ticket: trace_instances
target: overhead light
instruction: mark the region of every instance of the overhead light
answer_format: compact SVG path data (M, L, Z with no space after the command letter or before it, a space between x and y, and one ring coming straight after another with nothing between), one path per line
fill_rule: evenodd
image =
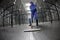
M26 3L25 6L30 6L31 4L30 3Z

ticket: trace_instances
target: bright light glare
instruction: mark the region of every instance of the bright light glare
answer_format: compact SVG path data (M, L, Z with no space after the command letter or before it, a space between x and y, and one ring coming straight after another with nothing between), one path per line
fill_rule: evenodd
M28 7L24 9L28 10L27 11L31 9Z
M26 3L25 6L25 11L26 9L27 13L31 13L30 8L31 3L30 5L30 3ZM29 15L29 17L30 17L30 16Z
M30 32L30 40L35 40L35 39L32 32Z
M14 3L15 5L15 2Z
M25 6L30 6L31 4L30 3L26 3Z

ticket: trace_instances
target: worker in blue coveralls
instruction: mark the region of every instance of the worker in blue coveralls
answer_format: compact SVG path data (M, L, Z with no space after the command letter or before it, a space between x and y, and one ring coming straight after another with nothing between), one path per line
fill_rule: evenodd
M31 15L31 19L29 19L29 21L30 25L28 26L31 26L33 21L33 17L36 21L36 26L38 26L38 16L36 6L33 2L30 2L31 5L30 6Z

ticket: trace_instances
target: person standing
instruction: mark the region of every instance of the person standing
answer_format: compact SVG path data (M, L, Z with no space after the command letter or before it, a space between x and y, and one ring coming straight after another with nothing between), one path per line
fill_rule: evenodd
M36 6L33 2L30 2L31 5L30 6L31 15L31 19L29 19L29 21L30 25L28 26L31 26L33 21L33 18L35 18L36 22L36 26L38 26L38 16Z

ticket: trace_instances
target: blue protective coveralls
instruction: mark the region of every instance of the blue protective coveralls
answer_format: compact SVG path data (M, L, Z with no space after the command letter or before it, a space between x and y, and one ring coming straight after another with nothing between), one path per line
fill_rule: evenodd
M38 20L38 18L36 6L33 2L29 2L31 3L30 7L31 13L31 19L29 19L30 21L29 20L30 24L33 22L33 18L36 20ZM39 23L35 24L38 25L38 24Z

